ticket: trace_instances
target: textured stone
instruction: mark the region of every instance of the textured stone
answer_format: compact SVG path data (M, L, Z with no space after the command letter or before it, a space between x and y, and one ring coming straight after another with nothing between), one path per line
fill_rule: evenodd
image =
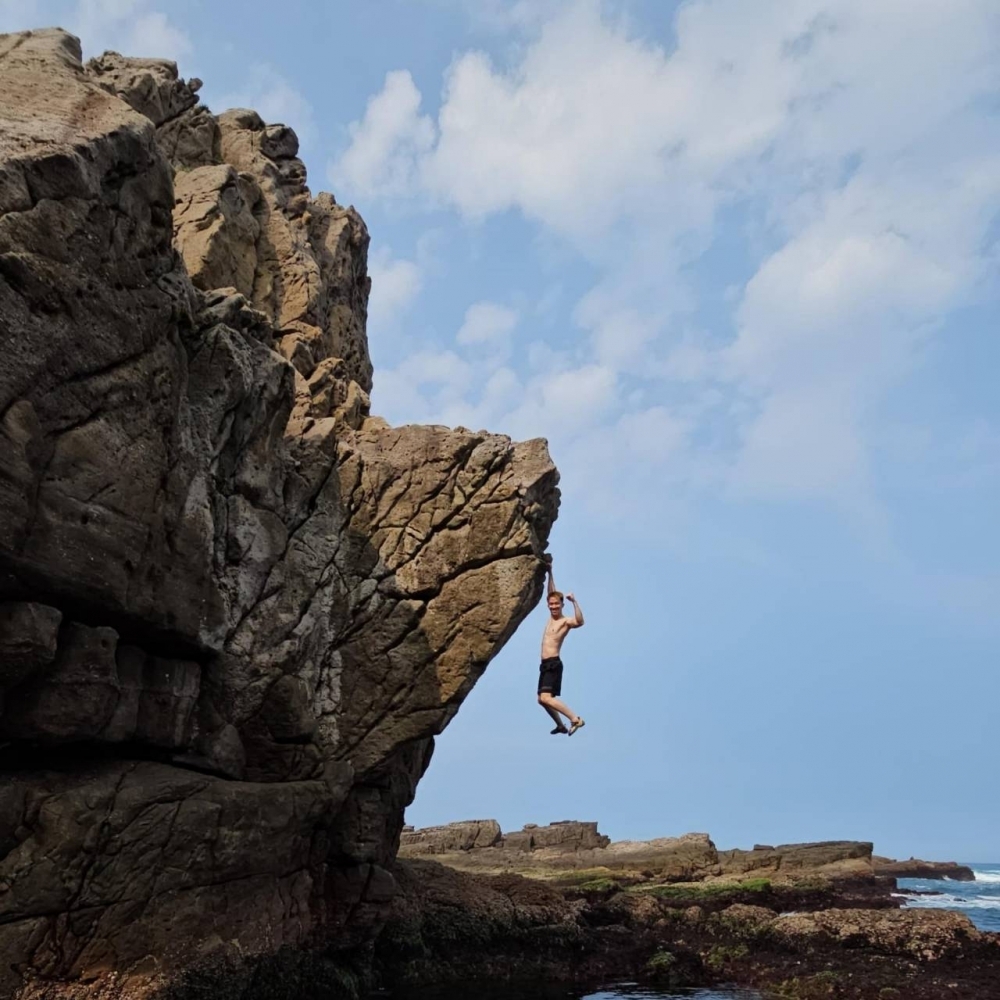
M501 828L495 820L473 820L414 830L404 830L400 839L400 854L413 856L428 855L496 846L501 838Z
M105 55L84 68L75 38L55 29L0 38L0 333L7 353L0 374L0 566L0 734L0 997L34 976L57 982L127 973L115 988L141 996L143 969L156 968L160 983L200 962L228 970L288 949L339 948L370 941L388 911L394 884L389 870L408 805L440 733L491 659L542 594L541 557L558 504L557 475L543 443L443 428L392 428L369 414L367 232L358 214L308 190L293 131L243 111L213 118L170 62Z
M599 831L596 822L564 821L544 826L529 824L520 831L492 838L493 821L468 821L406 832L401 839L399 856L409 858L429 856L459 870L478 871L515 871L527 874L565 870L604 868L610 871L650 871L667 878L688 878L719 874L718 853L707 834L688 834L678 837L635 842L629 841L613 842Z
M610 838L598 832L598 824L594 822L561 821L543 827L534 825L526 826L522 831L508 834L504 837L504 849L529 850L551 849L561 852L573 852L607 847L610 843Z
M183 258L188 273L196 287L207 290L232 286L247 297L252 294L256 264L256 244L259 228L252 209L261 195L251 178L239 175L233 167L223 164L215 166L205 166L179 173L175 178L174 241Z
M955 912L921 909L889 910L849 910L829 909L810 913L785 915L772 922L768 928L776 937L794 947L811 947L816 938L827 937L846 947L867 947L892 955L903 955L926 961L960 957L965 950L983 940L983 936L965 915Z
M774 847L757 845L751 852L737 849L719 852L720 871L724 874L764 873L768 872L788 874L803 870L810 870L828 874L847 875L852 873L869 876L872 872L871 862L873 845L869 842L838 841L782 845Z
M56 654L58 630L63 616L57 609L41 604L26 602L0 602L0 700L4 692L32 674L36 674L52 662Z
M975 874L970 867L953 862L930 862L913 858L898 861L882 857L872 857L872 864L875 874L897 878L948 879L958 881L975 881Z

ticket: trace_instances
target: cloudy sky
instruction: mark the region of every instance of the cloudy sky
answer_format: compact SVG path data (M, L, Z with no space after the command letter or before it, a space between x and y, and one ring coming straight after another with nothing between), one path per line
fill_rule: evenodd
M562 475L563 510L552 541L559 585L576 590L589 623L567 640L565 697L589 722L573 740L554 739L534 698L541 608L502 652L443 738L408 819L418 824L493 815L506 827L565 818L596 819L616 839L708 830L721 846L838 837L872 838L883 852L1000 860L1000 808L994 789L1000 712L1000 345L997 326L1000 237L1000 5L989 0L442 0L198 4L191 0L0 0L0 30L59 23L80 34L88 57L105 49L175 58L214 110L245 104L298 130L312 184L359 208L372 230L370 341L376 369L373 409L395 422L435 422L547 438Z

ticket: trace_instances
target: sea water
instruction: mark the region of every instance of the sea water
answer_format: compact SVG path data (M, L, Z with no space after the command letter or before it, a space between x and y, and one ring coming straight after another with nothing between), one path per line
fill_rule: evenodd
M898 879L899 892L906 897L906 907L940 908L960 911L968 915L977 928L987 931L1000 932L1000 864L968 864L975 874L975 882L962 882L950 880ZM929 896L921 893L935 893Z

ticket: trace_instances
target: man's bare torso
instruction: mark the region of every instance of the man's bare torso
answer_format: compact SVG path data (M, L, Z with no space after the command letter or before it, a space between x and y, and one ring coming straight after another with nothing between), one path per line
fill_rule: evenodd
M566 636L571 628L570 619L564 616L557 618L550 618L547 622L543 634L541 649L541 658L545 659L560 656L561 647Z

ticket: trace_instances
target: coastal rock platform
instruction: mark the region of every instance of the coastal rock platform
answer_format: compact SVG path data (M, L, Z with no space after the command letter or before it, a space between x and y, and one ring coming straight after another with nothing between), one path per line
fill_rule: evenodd
M993 1000L1000 977L1000 935L980 932L964 914L936 909L902 909L894 877L884 874L887 859L874 859L870 842L836 841L719 851L705 834L585 847L567 838L560 848L509 841L494 821L476 821L492 832L488 843L465 839L463 849L433 851L432 846L458 843L449 826L407 832L394 871L401 890L382 936L376 941L376 967L385 986L402 986L450 980L550 980L597 984L624 978L674 987L737 983L793 1000L835 997L851 1000L938 1000L942 997ZM953 865L922 862L923 870L954 871Z

